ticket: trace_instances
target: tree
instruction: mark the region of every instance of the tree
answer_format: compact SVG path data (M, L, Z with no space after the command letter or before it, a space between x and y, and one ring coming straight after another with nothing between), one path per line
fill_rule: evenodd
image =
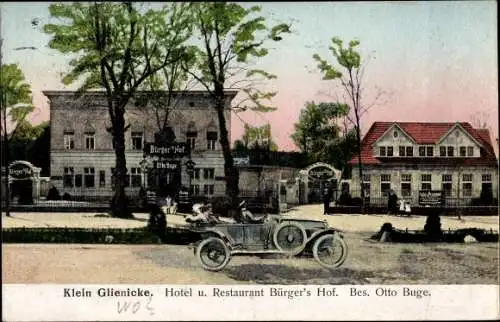
M294 123L295 131L291 136L298 148L307 155L310 163L321 162L331 163L340 168L344 169L348 161L353 155L355 145L353 139L354 132L343 126L341 122L345 116L349 114L349 107L345 104L324 102L317 104L313 102L307 102L305 108L301 110L298 123Z
M0 91L1 95L0 100L1 114L2 120L0 123L0 130L2 137L4 151L2 160L5 168L6 179L9 177L9 166L10 161L9 144L10 139L16 132L19 126L23 124L27 115L33 111L32 98L30 85L25 82L25 78L21 69L16 64L0 65ZM6 184L6 215L10 217L10 185ZM10 118L9 123L13 127L9 134L7 118Z
M18 127L16 131L10 139L10 155L12 160L25 160L41 168L41 175L49 176L50 158L50 126L48 120L38 125L33 125L25 119Z
M257 126L251 126L245 123L244 132L241 141L247 150L258 150L277 151L278 147L276 143L272 140L271 131L271 125L267 124L259 127Z
M112 134L116 158L115 173L115 192L111 205L112 215L119 217L131 217L124 188L126 179L125 134L130 125L125 124L126 106L144 82L164 68L177 61L185 54L184 44L191 34L187 10L189 5L181 3L169 3L160 10L152 10L142 13L134 7L133 2L115 3L96 3L90 4L75 3L67 4L52 4L49 8L51 16L62 19L62 24L46 24L43 31L53 36L48 45L64 54L73 54L77 56L70 63L72 69L63 79L64 84L70 84L79 79L84 80L80 89L82 93L87 90L96 88L105 89L107 104L111 125L107 130Z
M356 150L358 164L359 182L361 190L362 206L362 210L364 213L365 205L365 191L362 183L363 173L363 168L361 156L361 118L366 111L375 104L375 102L370 106L365 106L362 101L363 99L363 74L364 70L361 63L361 56L357 50L360 43L358 40L351 40L346 47L340 38L335 37L331 38L332 44L329 48L337 65L330 64L319 56L319 54L314 54L313 59L318 63L317 67L323 73L323 80L338 82L340 83L352 112L347 116L349 120L354 126L356 137Z
M197 72L186 69L211 95L218 118L220 141L224 158L224 169L226 181L226 193L233 207L237 206L239 176L232 157L226 120L224 112L228 109L225 97L225 90L236 89L240 90L245 97L238 103L233 105L233 109L244 110L250 109L264 112L275 110L275 108L264 104L264 100L271 100L277 93L260 90L258 81L274 79L277 77L261 69L251 68L253 58L260 58L266 56L269 50L263 46L269 41L281 41L283 33L290 33L290 25L283 23L278 24L272 27L267 26L265 18L257 15L261 7L255 6L247 9L237 3L216 2L192 3L195 34L201 43L199 47L194 48L198 61Z

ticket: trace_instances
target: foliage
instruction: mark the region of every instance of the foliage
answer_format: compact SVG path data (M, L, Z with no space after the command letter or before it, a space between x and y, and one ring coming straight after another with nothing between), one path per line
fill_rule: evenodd
M7 64L1 66L0 93L2 93L1 99L2 117L7 119L8 115L11 122L14 123L14 128L9 132L11 137L18 127L25 124L26 117L34 110L34 106L32 104L32 95L30 85L25 82L24 74L17 64ZM5 138L8 129L4 128L2 134Z
M128 200L125 194L126 167L125 150L125 133L129 127L125 122L126 106L137 91L148 79L167 66L181 59L186 53L184 42L191 37L190 18L188 14L189 3L169 3L160 10L148 10L142 14L131 2L118 3L108 2L90 4L77 3L65 4L52 4L49 8L51 16L62 19L60 24L48 24L44 26L44 31L52 36L48 46L64 54L70 54L74 57L70 62L71 70L63 77L63 83L70 84L78 80L84 80L80 89L81 93L90 89L106 89L107 105L111 123L109 130L113 137L116 159L115 174L115 194L111 205L114 216L125 217L132 216L128 208Z
M277 151L278 147L276 143L272 140L271 129L271 125L269 124L258 127L259 126L251 126L245 123L244 131L241 140L235 141L235 148L237 143L239 144L238 148L244 148L241 150L258 150Z
M309 158L309 163L321 162L333 163L337 168L345 169L348 160L354 155L356 144L354 129L349 130L342 127L340 122L349 112L349 107L345 104L324 102L317 104L314 102L307 102L305 108L301 110L298 122L294 124L295 130L291 137L302 152L307 153Z
M34 126L27 120L22 120L16 128L15 132L11 134L9 145L10 160L25 160L33 164L38 167L42 168L41 173L42 176L49 176L50 158L50 126L48 121L42 123Z
M362 179L363 175L361 156L361 118L368 108L362 105L362 101L363 83L362 85L363 72L361 62L361 56L357 50L360 43L358 40L350 40L346 47L343 41L336 36L331 39L332 44L328 47L336 64L331 64L317 53L313 55L313 59L317 62L317 67L323 75L323 80L338 82L341 84L350 106L352 115L350 114L345 117L353 124L356 136L356 150L358 164L359 178ZM365 192L360 180L361 192L363 203L362 211L364 211L364 200Z
M267 92L259 89L259 82L275 79L275 75L261 69L251 67L255 59L259 59L267 55L270 51L264 45L270 41L274 42L282 40L283 34L290 33L290 25L282 23L269 27L266 23L266 19L258 14L262 8L255 6L246 8L237 3L217 2L201 2L192 4L193 20L195 27L195 35L199 41L199 47L192 48L192 52L197 56L197 70L193 71L185 68L201 85L208 90L214 102L214 106L217 111L221 145L225 162L224 167L226 180L226 193L231 199L233 206L236 206L239 192L238 185L239 177L232 158L228 131L224 112L226 108L225 91L229 89L240 90L244 97L240 102L233 104L233 108L240 111L250 109L260 111L271 111L276 109L267 104L276 94L276 92Z

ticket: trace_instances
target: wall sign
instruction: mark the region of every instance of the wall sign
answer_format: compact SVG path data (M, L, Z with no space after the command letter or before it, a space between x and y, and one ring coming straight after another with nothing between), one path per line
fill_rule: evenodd
M144 152L148 155L164 157L175 157L180 158L185 156L189 154L189 148L187 144L183 142L178 143L173 143L162 146L155 145L154 143L146 143L145 145Z
M444 192L440 190L435 190L431 191L419 191L419 205L426 206L442 206L444 203Z
M15 163L9 166L9 173L13 178L18 179L27 179L33 177L34 172L33 171L32 167L26 164L22 163Z

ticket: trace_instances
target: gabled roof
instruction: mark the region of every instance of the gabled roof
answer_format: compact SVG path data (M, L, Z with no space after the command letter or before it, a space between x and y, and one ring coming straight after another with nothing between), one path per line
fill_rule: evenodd
M377 142L394 128L397 128L406 136L412 141L416 144L418 144L413 137L402 128L401 127L399 124L394 122L391 126L389 126L387 130L374 141L373 144L377 143Z
M431 163L454 164L453 159L462 159L463 165L480 165L497 166L496 156L491 143L490 134L488 129L474 129L469 123L465 122L455 123L457 122L374 122L364 137L361 143L361 159L363 164L381 164L386 162L391 162L389 159L400 162L409 163L419 162L424 163ZM435 145L450 131L458 125L473 139L481 145L482 156L473 158L443 158L439 157L429 158L396 158L398 159L390 158L378 158L373 155L372 145L391 128L395 123L414 140L418 145ZM358 156L356 156L348 162L353 165L358 163Z

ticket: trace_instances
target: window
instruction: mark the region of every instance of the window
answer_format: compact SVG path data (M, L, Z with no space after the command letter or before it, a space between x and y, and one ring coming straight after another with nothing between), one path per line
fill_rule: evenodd
M140 187L142 182L141 168L131 168L130 178L130 182L132 187Z
M410 174L402 174L401 179L401 193L403 197L411 197L411 187L412 175Z
M399 156L402 157L400 156L405 156L405 151L406 151L404 146L399 146Z
M492 180L492 175L490 174L483 174L482 177L482 182L491 182Z
M429 191L432 190L432 175L430 174L422 174L421 177L421 190L425 191Z
M133 132L131 133L132 143L132 149L135 150L142 150L143 148L143 132Z
M462 193L464 197L468 197L472 196L472 181L473 175L471 174L463 174L462 179L463 183L462 184Z
M398 137L398 132L396 131L393 132L393 137L396 138Z
M450 174L443 174L442 177L442 190L444 191L444 195L449 198L452 194L452 175Z
M99 187L105 187L105 171L101 170L100 172L99 170Z
M474 147L470 146L468 147L467 148L467 156L474 156Z
M75 148L74 139L74 132L65 132L63 138L64 136L64 147L66 150L70 150Z
M200 179L200 170L199 168L195 168L193 174L193 179L198 179L196 180Z
M413 147L411 146L399 146L399 156L402 157L406 156L409 157L413 156Z
M201 195L200 194L200 185L198 184L194 184L192 185L191 186L191 191L192 195L197 196Z
M95 135L93 134L88 133L86 134L85 135L85 145L86 149L90 150L94 150L95 148Z
M84 186L87 188L91 188L95 187L95 169L90 167L86 167L85 169L84 167Z
M432 157L433 155L433 150L434 150L432 146L420 146L419 149L419 156L422 157Z
M187 144L190 150L193 151L194 151L196 146L196 142L197 132L191 131L193 132L187 132Z
M453 157L454 155L454 147L452 146L448 146L447 149L447 156L449 157Z
M491 194L492 192L492 175L490 174L483 174L482 177L482 188L481 195L486 194Z
M383 196L388 196L389 192L389 191L391 188L391 175L389 174L381 174L381 191Z
M214 179L215 177L214 175L215 169L211 168L208 168L204 169L204 179Z
M67 187L71 188L74 187L74 168L72 167L65 167L64 170L63 183L63 187Z
M465 157L466 155L466 147L462 146L459 149L459 153L460 157Z
M208 133L207 131L207 149L210 150L215 150L216 148L217 136L217 132L213 131L209 131Z
M76 176L75 174L75 187L82 187L82 180L83 182L82 178L83 179L81 174L77 174Z
M446 147L442 146L440 146L440 155L441 157L445 157L446 155Z
M214 185L212 184L205 184L204 187L204 195L205 195L209 196L214 194Z
M365 197L369 197L370 193L370 188L371 188L370 184L371 176L368 174L364 174L363 177L363 188L365 193Z
M387 156L388 157L392 157L393 155L393 147L391 146L383 146L379 147L379 156L383 157Z

